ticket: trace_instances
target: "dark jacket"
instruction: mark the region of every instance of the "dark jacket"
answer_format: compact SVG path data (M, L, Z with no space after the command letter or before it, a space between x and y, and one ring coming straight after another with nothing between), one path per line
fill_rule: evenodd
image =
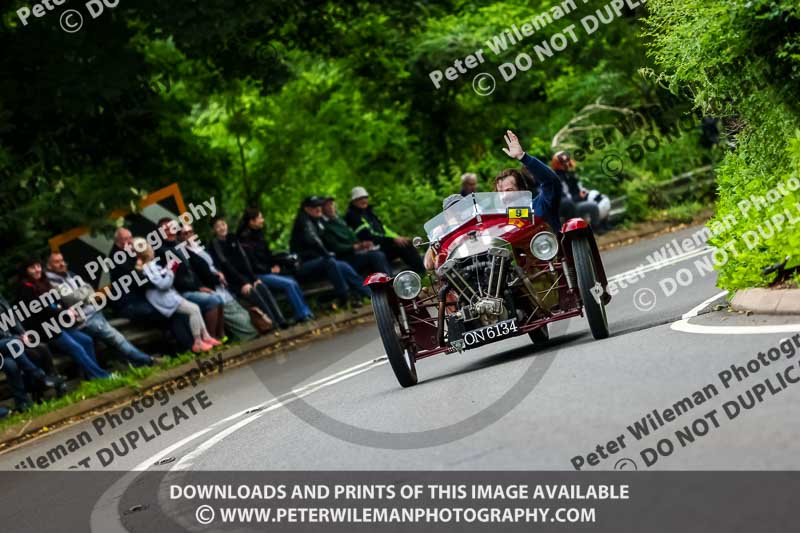
M40 296L48 292L52 297L48 296L41 302L41 309L38 313L34 313L23 321L23 325L26 330L36 331L40 335L43 342L51 338L56 338L60 333L51 337L52 333L45 333L42 325L46 322L55 324L60 330L61 326L58 320L58 316L63 309L61 305L60 295L57 289L53 291L48 281L43 288L37 287L30 281L24 280L19 285L17 294L19 302L24 302L29 309L32 301L38 300Z
M15 337L19 337L24 333L24 329L10 307L12 306L0 295L0 314L10 318L7 319L0 318L0 339Z
M270 273L273 266L277 264L266 240L263 230L255 230L245 226L237 235L238 241L241 247L246 253L252 269L255 274L266 274Z
M197 276L204 287L212 288L213 289L222 284L222 283L218 275L213 272L208 262L200 256L190 250L189 251L189 263L192 269Z
M166 267L171 259L176 258L181 261L174 275L173 287L180 293L189 292L198 292L202 287L213 288L213 285L207 285L193 267L191 259L192 254L184 247L178 248L178 242L172 242L164 240L162 245L155 254L160 260L160 265ZM172 252L168 257L168 252Z
M582 201L580 194L581 187L580 186L580 182L576 174L570 171L559 170L555 172L566 189L570 198L576 203Z
M392 239L397 236L394 232L384 226L370 206L365 209L359 209L351 203L345 216L346 221L356 234L359 239L363 241L371 241L380 244L388 239Z
M247 254L237 239L233 235L228 235L225 240L215 238L211 241L210 252L216 266L225 276L231 290L236 294L240 294L242 285L251 284L256 280L256 275L252 268Z
M332 255L325 245L322 238L324 230L323 218L314 219L309 216L304 210L300 209L294 222L290 240L290 248L292 252L298 254L301 260L309 260L321 257L328 257Z
M560 235L561 226L559 216L559 212L562 190L562 186L559 178L551 168L536 158L526 153L522 158L522 162L535 179L539 190L532 200L532 206L535 214L540 217L544 218L551 226L555 233Z
M327 249L331 251L340 257L346 257L351 255L355 252L353 247L359 240L355 233L340 216L332 219L325 219L324 224L323 241Z

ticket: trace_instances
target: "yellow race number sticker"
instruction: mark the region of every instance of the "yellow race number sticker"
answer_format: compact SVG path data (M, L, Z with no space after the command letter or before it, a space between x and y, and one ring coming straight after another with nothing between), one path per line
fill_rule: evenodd
M531 220L530 211L530 207L510 207L506 209L509 223L515 224L519 222L529 221Z

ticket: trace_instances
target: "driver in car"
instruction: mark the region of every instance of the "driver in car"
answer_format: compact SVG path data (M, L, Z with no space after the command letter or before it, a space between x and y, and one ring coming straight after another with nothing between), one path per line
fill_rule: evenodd
M517 137L512 131L508 130L504 137L507 147L502 150L510 157L520 160L528 171L534 178L536 183L531 183L525 179L522 171L515 169L505 169L496 176L494 186L496 192L505 192L529 190L534 194L532 202L532 207L534 214L544 219L549 223L556 235L560 237L560 225L559 212L562 188L559 178L551 168L538 159L524 152Z
M505 169L496 176L493 189L497 192L508 192L530 190L534 195L531 206L534 214L544 219L549 223L557 237L561 235L559 214L562 186L558 177L549 166L545 164L538 159L524 152L516 135L508 129L504 137L507 147L502 150L510 157L520 160L534 179L535 183L526 180L522 172L516 169ZM424 257L424 265L427 270L432 270L435 265L435 254L430 246ZM460 195L452 195L444 200L443 210L445 210L457 201L461 199Z

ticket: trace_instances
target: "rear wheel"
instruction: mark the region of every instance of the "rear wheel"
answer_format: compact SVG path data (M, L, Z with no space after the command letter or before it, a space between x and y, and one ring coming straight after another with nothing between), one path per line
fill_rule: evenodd
M591 247L587 238L582 237L572 241L572 250L579 290L585 312L594 339L603 339L609 336L607 319L605 308L599 295L597 297L591 292L595 287L599 287Z
M400 327L394 312L391 307L386 289L373 289L372 304L378 328L389 362L398 381L403 388L415 385L418 381L413 353L402 345Z
M539 345L546 344L549 340L549 336L548 325L546 324L541 327L528 333L530 339L534 344Z

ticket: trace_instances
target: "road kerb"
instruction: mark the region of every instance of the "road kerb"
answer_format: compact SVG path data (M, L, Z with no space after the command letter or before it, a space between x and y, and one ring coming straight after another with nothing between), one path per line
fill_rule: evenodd
M750 312L757 314L778 315L800 315L800 289L779 289L751 288L737 291L731 303L731 308L737 311Z
M128 400L132 400L150 389L174 380L197 367L194 360L177 367L171 368L142 380L139 388L123 387L75 403L7 428L0 433L0 451L4 451L10 445L46 427L57 426L59 430L73 424L64 424L77 416L76 422L91 414L98 414L110 409L120 407ZM352 321L372 316L371 305L349 312L344 312L295 326L288 330L271 333L246 342L225 348L220 352L213 352L214 357L221 353L223 363L234 362L239 359L253 360L272 355L266 353L260 356L252 356L259 351L278 344L304 338L315 331L338 325L343 325Z

